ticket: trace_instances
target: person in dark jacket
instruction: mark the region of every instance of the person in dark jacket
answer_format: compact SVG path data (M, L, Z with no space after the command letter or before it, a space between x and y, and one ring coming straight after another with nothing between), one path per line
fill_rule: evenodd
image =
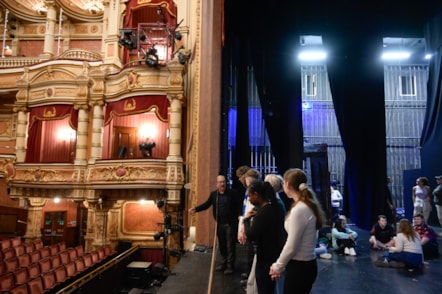
M281 205L277 200L276 195L270 183L257 180L253 180L248 189L249 200L256 208L256 210L249 211L243 221L247 238L256 244L256 260L255 277L259 294L273 294L275 291L275 282L269 274L269 270L274 260L276 260L282 249L286 239L286 234L284 228L284 213Z
M216 267L216 271L224 271L225 276L233 273L236 254L235 253L236 247L237 225L238 219L241 214L242 205L240 196L235 190L227 189L225 176L218 174L216 183L217 189L211 192L208 199L203 203L193 208L189 208L189 213L196 213L208 209L211 205L213 209L213 215L217 223L217 230L218 246L223 260L221 264Z

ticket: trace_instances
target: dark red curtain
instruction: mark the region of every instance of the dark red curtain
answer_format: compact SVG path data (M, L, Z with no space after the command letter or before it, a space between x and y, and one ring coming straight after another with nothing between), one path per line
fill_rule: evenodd
M66 154L60 157L58 153L54 153L48 152L45 156L42 152L45 144L49 145L56 140L56 134L48 130L54 128L53 130L57 129L56 125L58 125L57 121L65 120L66 122L59 125L65 124L73 130L77 130L78 118L78 111L71 105L51 105L49 106L33 107L30 112L29 121L27 147L25 162L29 163L42 162L71 162L71 150L65 150L66 148L59 152ZM54 122L45 127L47 128L45 131L44 122ZM67 148L72 149L72 145L68 144Z
M169 102L165 95L152 95L150 96L141 96L128 98L121 100L113 102L108 103L106 108L105 121L105 126L112 120L114 116L122 116L147 112L154 108L157 116L161 121L166 122L168 121L168 112Z

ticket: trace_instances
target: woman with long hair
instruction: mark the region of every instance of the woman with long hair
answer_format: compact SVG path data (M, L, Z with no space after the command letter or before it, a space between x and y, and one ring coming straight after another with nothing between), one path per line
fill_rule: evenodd
M317 276L317 267L315 250L317 241L318 231L323 227L325 220L324 213L318 201L314 192L307 185L307 175L300 169L293 168L286 171L284 175L284 190L288 197L292 198L294 202L286 217L284 226L287 233L287 239L283 248L276 262L271 265L270 274L273 279L279 278L284 270L286 271L284 287L284 293L310 293L314 282Z
M378 266L387 267L399 267L420 268L423 263L423 254L421 242L421 238L414 229L411 223L408 219L401 219L399 223L398 233L395 239L395 246L389 248L389 252L385 253L383 260L378 260L374 263Z

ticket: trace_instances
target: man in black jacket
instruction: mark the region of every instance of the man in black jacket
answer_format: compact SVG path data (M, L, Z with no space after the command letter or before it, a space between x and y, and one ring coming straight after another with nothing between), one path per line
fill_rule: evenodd
M237 226L238 218L241 214L241 198L235 190L227 189L226 182L226 178L222 175L218 175L216 185L217 189L211 192L209 198L203 203L193 208L189 208L189 213L196 213L208 209L211 205L213 209L213 215L217 223L217 235L220 253L223 259L221 264L216 267L216 271L224 271L225 276L233 273L236 254L236 246Z

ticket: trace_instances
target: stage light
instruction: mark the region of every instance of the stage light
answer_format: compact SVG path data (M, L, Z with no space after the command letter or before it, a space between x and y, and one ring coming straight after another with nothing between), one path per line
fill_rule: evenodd
M165 237L165 236L164 232L158 232L154 234L154 240L156 241L160 240L160 239Z
M175 39L179 41L183 40L182 39L182 34L178 31L177 30L174 34Z
M152 155L152 149L156 146L155 142L151 141L149 142L144 142L139 145L139 147L143 157L151 157Z
M158 58L157 50L153 47L149 49L149 50L146 54L146 60L145 58L146 65L150 66L151 67L156 67L158 66L158 62L159 56Z
M165 201L164 200L160 200L158 201L157 202L157 207L160 209L165 206Z

